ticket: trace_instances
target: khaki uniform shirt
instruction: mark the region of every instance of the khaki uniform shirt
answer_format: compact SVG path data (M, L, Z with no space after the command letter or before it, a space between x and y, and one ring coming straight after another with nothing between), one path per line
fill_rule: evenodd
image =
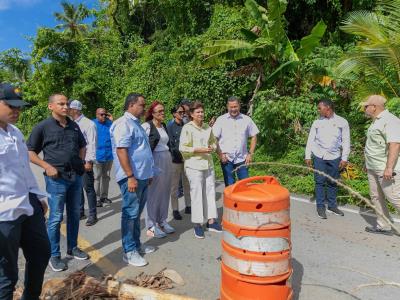
M379 114L369 127L367 134L367 139L365 147L365 155L366 167L368 170L383 171L386 167L389 143L400 143L400 119L387 110L385 110ZM400 164L398 160L393 170L400 171Z

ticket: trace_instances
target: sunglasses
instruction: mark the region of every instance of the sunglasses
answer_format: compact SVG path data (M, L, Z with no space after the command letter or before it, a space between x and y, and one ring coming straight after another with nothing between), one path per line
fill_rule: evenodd
M181 115L185 114L185 112L183 111L177 111L176 113L180 114Z
M109 116L109 114L105 113L101 113L103 114L98 114L103 117L105 116Z

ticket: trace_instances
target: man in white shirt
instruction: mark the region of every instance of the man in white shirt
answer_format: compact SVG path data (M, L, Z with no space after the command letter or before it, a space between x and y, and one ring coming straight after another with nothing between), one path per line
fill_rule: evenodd
M46 230L44 215L47 211L46 194L40 191L30 167L28 150L22 133L13 124L17 122L21 109L28 104L22 100L19 90L4 82L0 87L0 299L13 299L14 288L18 279L18 256L19 248L22 248L26 260L25 271L24 291L21 299L38 299L41 293L44 274L50 257L50 244Z
M231 185L235 183L235 174L233 174L233 170L239 167L239 169L235 172L239 180L249 177L247 165L252 161L252 157L254 153L257 141L257 135L259 131L256 125L251 118L246 115L240 113L240 98L232 96L227 100L227 107L228 113L218 117L213 127L213 132L218 142L218 148L217 152L220 159L224 178L225 186ZM248 139L251 139L249 151L247 150Z
M97 208L96 210L97 198L96 193L94 187L94 181L93 164L96 159L97 131L95 123L88 118L83 115L82 110L82 103L77 100L72 100L69 105L69 114L72 118L78 125L87 143L86 147L85 162L85 172L83 176L83 187L86 192L88 202L89 210L89 216L86 222L86 226L91 226L97 223ZM81 219L85 218L84 209L84 195L82 195L81 203L80 207L81 215Z
M311 168L313 164L315 169L321 171L335 179L339 178L339 173L342 168L346 167L350 150L350 131L348 121L334 113L334 105L332 101L328 99L323 99L318 102L318 111L320 115L319 119L313 122L308 138L305 154L305 163ZM318 216L323 219L327 219L326 214L325 199L327 199L328 205L328 211L337 215L344 216L343 212L337 208L337 203L336 199L337 191L337 187L336 183L329 180L321 174L314 173L315 185L315 191L317 210ZM326 188L326 197L325 194L325 186Z
M368 129L365 150L365 163L368 175L368 179L371 199L379 212L389 219L390 217L386 204L386 198L390 201L399 212L400 210L400 161L399 157L400 151L400 119L385 109L385 105L386 99L379 95L372 95L367 98L366 102L362 103L366 116L372 119L372 123ZM381 234L392 235L393 233L389 224L378 214L375 226L368 226L364 229L368 232Z

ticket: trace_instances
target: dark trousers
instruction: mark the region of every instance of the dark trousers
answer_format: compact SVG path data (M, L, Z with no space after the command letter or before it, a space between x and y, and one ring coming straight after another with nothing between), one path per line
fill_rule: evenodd
M31 216L22 215L16 221L8 221L0 222L0 300L9 300L13 299L13 291L18 279L18 256L19 248L22 248L23 253L26 260L25 271L24 292L22 298L24 300L33 299L38 300L41 293L44 275L50 256L50 244L46 230L45 221L41 205L35 194L29 194L29 199L31 204L34 209L34 214Z
M249 177L248 169L246 166L242 166L243 165L245 164L245 161L238 163L234 164L233 162L228 161L225 163L221 162L221 166L223 173L224 180L225 186L233 185L236 181L236 175L240 181L241 180ZM232 171L235 169L240 166L241 166L238 170L234 172Z
M97 200L96 194L94 186L94 175L93 171L89 171L91 172L85 172L83 176L82 175L83 181L83 189L85 190L87 198L89 209L89 216L97 216L96 202ZM84 194L82 189L82 197L80 205L80 213L83 214L84 212L84 203L85 199Z
M325 207L325 199L327 200L329 208L333 208L337 207L337 203L336 199L337 195L337 184L326 178L326 177L316 173L314 173L315 187L315 191L316 201L317 207ZM339 170L340 158L332 160L325 160L317 157L313 157L313 163L315 169L323 172L335 179L338 179L340 174ZM326 189L326 195L325 192L325 187Z

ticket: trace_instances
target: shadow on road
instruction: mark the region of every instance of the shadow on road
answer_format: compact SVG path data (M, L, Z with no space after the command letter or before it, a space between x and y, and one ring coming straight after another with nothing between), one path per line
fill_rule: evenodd
M293 300L298 300L299 298L300 292L301 290L302 280L304 273L304 268L303 266L299 261L294 258L292 258L291 262L292 264L293 272L291 280L294 296Z

